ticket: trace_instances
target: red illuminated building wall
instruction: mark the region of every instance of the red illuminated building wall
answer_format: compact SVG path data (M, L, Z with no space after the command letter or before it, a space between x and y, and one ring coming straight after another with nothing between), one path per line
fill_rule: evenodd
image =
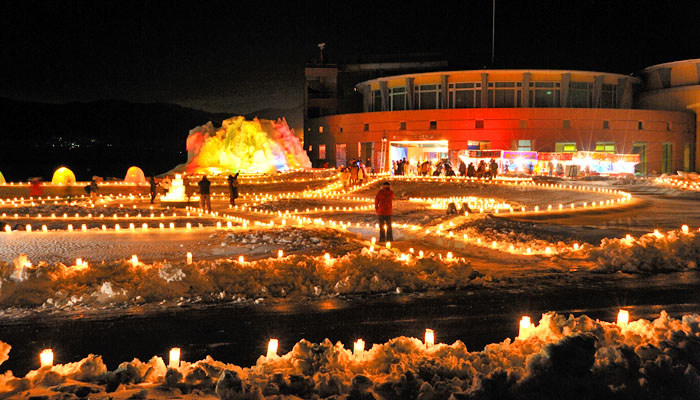
M424 73L384 77L358 83L356 88L363 98L363 109L357 112L311 118L305 120L304 139L305 147L314 165L319 166L326 162L335 166L357 157L371 158L374 169L390 166L389 148L392 142L407 142L446 141L450 154L478 145L482 148L549 152L562 151L605 151L617 153L638 153L644 162L636 169L642 173L669 173L693 168L695 149L695 115L687 111L665 111L633 108L642 83L639 78L622 75L586 71L516 70L480 70Z

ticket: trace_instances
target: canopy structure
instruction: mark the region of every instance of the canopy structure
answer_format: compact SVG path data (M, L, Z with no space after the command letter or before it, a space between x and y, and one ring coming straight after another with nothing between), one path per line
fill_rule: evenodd
M124 181L125 183L138 184L146 184L147 182L145 175L141 168L135 166L131 166L127 171Z
M51 183L54 184L72 184L76 183L76 179L74 174L71 170L66 167L60 167L54 172Z

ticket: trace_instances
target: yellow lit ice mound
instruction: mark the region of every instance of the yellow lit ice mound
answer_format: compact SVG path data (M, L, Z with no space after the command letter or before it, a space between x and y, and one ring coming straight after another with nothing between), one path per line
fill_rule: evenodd
M51 183L54 184L71 184L76 183L76 179L74 173L69 169L65 167L60 167L54 172Z
M0 171L0 184L5 184L6 182L6 181L2 173Z
M147 182L145 175L141 168L135 166L131 166L127 171L124 181L125 183L138 184L146 184Z
M298 138L288 126L285 118L275 121L255 119L247 122L244 117L238 116L223 121L221 126L217 131L211 122L190 131L187 141L188 161L186 165L186 173L216 174L240 172L247 173L268 173L300 168L310 168L311 164Z

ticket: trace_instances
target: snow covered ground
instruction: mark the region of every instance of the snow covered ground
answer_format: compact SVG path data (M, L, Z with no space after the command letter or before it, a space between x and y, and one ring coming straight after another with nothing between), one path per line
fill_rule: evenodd
M315 177L297 172L286 177L244 181L237 208L229 208L227 199L214 199L215 216L200 216L197 211L175 217L139 198L114 200L91 209L83 199L68 205L31 205L6 202L0 210L13 232L0 232L0 320L21 321L27 313L75 316L87 312L114 313L126 309L136 313L191 304L286 304L341 296L352 304L352 297L389 293L400 298L408 293L479 291L484 298L499 291L541 291L545 297L571 289L594 293L646 279L651 283L658 274L680 274L679 299L700 288L700 209L695 198L674 195L676 189L654 192L644 182L544 182L568 187L502 184L456 180L393 180L395 237L389 248L371 241L377 234L372 200L380 182L345 193L325 175ZM572 320L550 315L537 345L526 341L504 342L470 354L458 344L425 355L413 339L395 338L369 352L370 366L348 359L337 345L300 342L290 354L276 360L263 360L249 370L208 360L167 377L164 367L156 359L148 367L137 363L109 373L94 357L80 363L93 370L85 380L96 394L119 388L125 398L143 392L150 396L215 396L218 377L224 376L221 390L236 398L257 398L281 394L304 398L348 395L359 398L417 398L488 398L499 397L542 398L548 379L557 378L553 398L562 398L565 388L577 387L584 396L658 398L658 390L666 390L656 366L673 372L679 398L694 398L699 365L696 359L677 353L660 358L669 344L656 339L616 338L611 326L581 317ZM67 386L86 391L58 366L55 374L44 371L27 379L6 379L4 391L37 393L39 387ZM688 316L681 322L663 315L653 335L686 335L682 351L698 349L697 316ZM447 215L444 209L432 208L429 198L469 197L504 205L497 215L488 208L481 214L475 201L469 215ZM633 201L623 204L604 204L621 197L609 191L618 189L633 193ZM579 366L562 364L561 354L587 360ZM549 338L544 331L567 331ZM511 361L490 360L497 353ZM239 375L220 375L225 368ZM193 264L187 262L186 253L192 252ZM570 189L582 185L595 190ZM76 257L88 262L77 266ZM333 368L344 371L337 377Z

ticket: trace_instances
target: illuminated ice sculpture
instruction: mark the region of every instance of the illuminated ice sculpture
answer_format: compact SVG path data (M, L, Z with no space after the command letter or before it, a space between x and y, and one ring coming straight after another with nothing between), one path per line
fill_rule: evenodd
M242 115L222 121L222 127L216 130L211 122L190 131L187 141L188 160L185 169L188 174L216 174L240 172L245 173L268 173L299 168L311 168L311 163L299 139L289 127L284 117L276 121L254 119L248 122Z

